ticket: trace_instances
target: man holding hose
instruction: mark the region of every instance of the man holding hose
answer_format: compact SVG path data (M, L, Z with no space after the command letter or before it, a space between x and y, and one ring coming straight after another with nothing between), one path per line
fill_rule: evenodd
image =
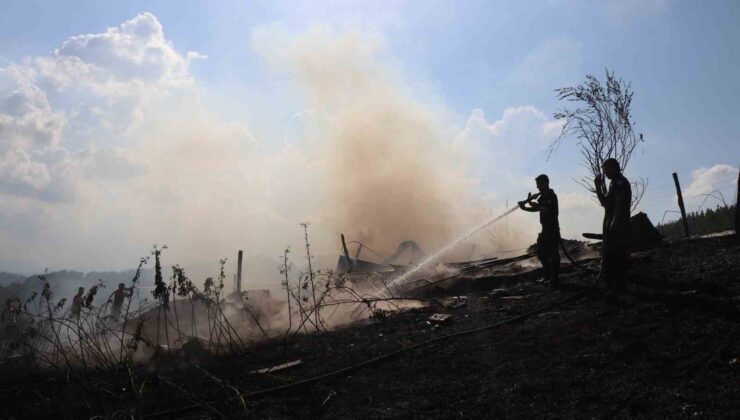
M542 230L537 239L537 255L542 265L545 279L550 281L552 287L556 289L559 285L560 256L558 248L560 240L560 234L558 218L559 213L557 196L549 186L549 179L547 175L541 174L535 178L536 183L539 193L534 195L530 194L526 200L517 202L521 210L532 212L539 212L540 222L542 226Z

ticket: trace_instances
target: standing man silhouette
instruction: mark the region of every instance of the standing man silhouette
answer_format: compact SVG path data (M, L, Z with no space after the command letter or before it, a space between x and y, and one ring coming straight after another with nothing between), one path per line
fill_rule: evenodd
M619 162L612 157L603 162L602 166L603 174L611 181L607 191L604 178L601 174L597 175L594 181L598 199L605 210L603 225L602 262L603 275L607 286L614 295L624 290L628 250L630 222L631 199L632 199L630 182L622 174Z
M131 297L134 288L126 288L124 283L120 283L115 291L111 295L107 301L112 303L110 311L110 315L114 321L118 321L120 317L121 311L125 298Z
M73 297L71 309L71 313L73 317L78 318L80 317L83 304L84 287L78 287L78 293Z
M559 213L557 196L553 190L549 187L549 179L547 175L541 174L535 178L537 188L540 192L534 195L529 194L527 200L518 202L519 207L524 211L535 212L539 212L540 221L542 228L537 240L537 255L542 265L545 279L550 281L551 286L555 288L559 287L559 280L560 258L558 247L560 240L560 234L558 217Z

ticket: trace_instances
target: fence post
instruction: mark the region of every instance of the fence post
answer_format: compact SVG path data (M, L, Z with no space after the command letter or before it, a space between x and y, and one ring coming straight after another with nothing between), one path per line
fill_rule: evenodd
M686 216L685 208L683 199L680 184L678 178L677 173L673 172L673 177L677 193L678 201L678 205L681 212L684 229L685 235L688 239L690 235L689 228Z

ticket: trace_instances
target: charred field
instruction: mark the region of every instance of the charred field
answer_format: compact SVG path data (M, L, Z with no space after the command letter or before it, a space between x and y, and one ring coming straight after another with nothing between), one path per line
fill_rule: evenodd
M456 299L438 290L430 306L403 311L333 331L262 341L237 353L215 356L162 355L156 363L142 363L118 369L91 369L83 371L30 370L4 363L0 384L2 418L506 418L731 418L740 416L740 244L731 236L677 242L632 255L627 292L615 300L606 298L601 285L593 286L595 276L573 267L565 268L560 291L538 281L538 270L514 276L501 283L494 278L478 279L484 284ZM445 323L432 323L427 319L436 312L452 315ZM299 364L261 373L256 370L300 360ZM597 260L585 264L598 268Z

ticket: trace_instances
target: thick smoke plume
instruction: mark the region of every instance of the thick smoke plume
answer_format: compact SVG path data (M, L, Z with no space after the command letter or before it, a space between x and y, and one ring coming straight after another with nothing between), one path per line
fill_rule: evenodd
M321 189L318 193L325 198L319 208L321 218L337 237L340 232L388 255L404 240L416 240L425 251L437 248L453 238L466 225L474 207L470 183L457 157L453 156L440 121L444 119L443 111L415 100L407 87L395 78L393 72L379 64L380 43L376 40L355 34L337 34L323 28L315 28L300 35L281 35L274 30L255 34L255 44L259 46L269 38L267 56L277 63L287 64L306 95L309 108L326 117L324 122L308 141L323 162Z

